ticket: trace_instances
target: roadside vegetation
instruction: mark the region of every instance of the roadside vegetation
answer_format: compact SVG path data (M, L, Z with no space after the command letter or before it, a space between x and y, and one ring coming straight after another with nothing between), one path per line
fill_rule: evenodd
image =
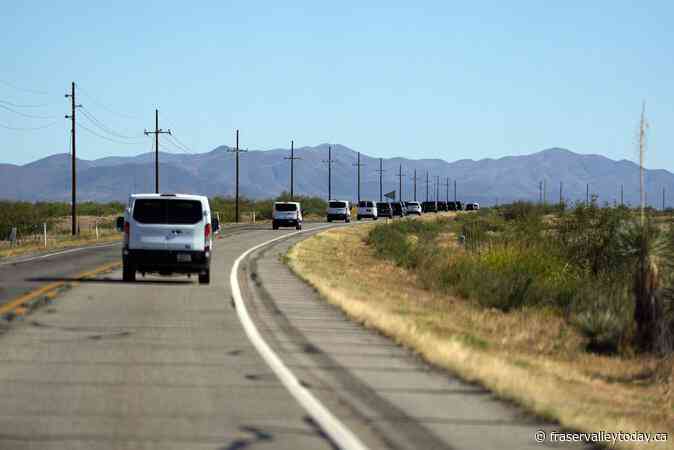
M476 213L426 215L420 220L400 220L323 232L294 246L287 257L291 268L354 319L376 329L413 350L432 363L447 368L467 380L479 382L503 398L510 399L545 418L559 422L564 427L584 431L651 431L674 432L674 357L671 352L671 274L669 252L674 243L669 216L648 213L642 225L638 214L625 208L601 208L595 204L567 208L518 203ZM671 446L671 441L666 444L623 443L620 448L661 448Z
M415 273L425 288L471 300L482 306L507 312L524 308L548 308L586 336L588 351L628 355L641 352L651 352L661 355L671 354L674 349L674 228L671 222L652 214L645 214L643 220L626 208L600 207L594 203L577 205L568 210L523 203L516 203L474 214L463 214L455 219L419 222L401 221L388 226L376 226L369 234L368 241L380 255Z

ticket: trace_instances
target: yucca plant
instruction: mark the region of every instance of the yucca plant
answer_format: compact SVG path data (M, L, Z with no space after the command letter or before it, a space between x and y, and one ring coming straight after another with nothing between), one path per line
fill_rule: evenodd
M636 329L635 344L641 351L658 351L658 341L661 336L660 329L662 325L663 313L663 276L672 256L672 241L668 239L666 233L654 223L650 217L647 216L638 221L627 222L620 232L619 245L619 252L632 269L632 289L635 303L634 318Z

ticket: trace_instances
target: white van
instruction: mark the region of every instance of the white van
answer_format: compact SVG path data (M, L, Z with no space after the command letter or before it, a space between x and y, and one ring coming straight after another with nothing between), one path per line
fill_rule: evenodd
M281 226L290 227L294 226L297 230L301 230L303 221L301 206L299 202L275 202L273 206L272 217L272 226L275 231Z
M210 264L213 245L213 234L219 231L220 226L217 218L212 218L208 198L204 196L180 194L134 194L129 197L128 207L123 218L118 218L118 228L121 224L124 237L122 254L123 260L123 280L128 282L135 281L136 273L158 273L162 275L170 275L174 273L198 274L199 283L209 284L210 280Z
M347 223L351 221L351 206L348 201L340 200L330 200L328 204L327 215L327 222L331 222L334 220L343 220Z
M376 202L363 200L358 203L357 220L361 220L363 218L371 218L377 221L378 217Z

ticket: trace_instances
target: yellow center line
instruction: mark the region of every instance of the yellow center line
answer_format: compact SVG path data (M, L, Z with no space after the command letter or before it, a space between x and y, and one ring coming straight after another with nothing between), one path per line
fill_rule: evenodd
M56 282L53 282L11 300L0 307L0 317L12 311L30 301L38 297L46 295L65 285L66 281L60 281ZM83 280L108 271L112 270L121 266L121 262L116 262L103 265L89 271L78 273L74 278L78 280Z

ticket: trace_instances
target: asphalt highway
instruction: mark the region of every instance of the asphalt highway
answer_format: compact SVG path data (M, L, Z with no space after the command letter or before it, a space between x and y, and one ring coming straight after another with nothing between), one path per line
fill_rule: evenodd
M279 449L324 449L347 448L394 449L438 449L545 448L550 445L535 443L534 432L554 428L499 400L478 386L467 384L429 366L408 351L372 331L352 322L319 298L315 291L293 276L281 260L289 245L328 225L306 224L303 234L290 229L274 231L267 225L224 230L214 249L210 286L199 286L195 277L141 277L133 284L121 282L121 270L74 282L73 275L120 258L119 246L82 250L0 266L1 301L6 301L44 283L65 280L74 284L51 304L38 309L23 320L0 326L0 449ZM252 326L262 342L297 383L289 383L260 348L247 326ZM233 264L245 251L279 236L289 236L252 251L233 274L239 291L230 284ZM321 408L356 441L343 440L344 435L324 425ZM240 292L244 307L236 304L234 291ZM302 395L310 395L314 403L302 400Z

